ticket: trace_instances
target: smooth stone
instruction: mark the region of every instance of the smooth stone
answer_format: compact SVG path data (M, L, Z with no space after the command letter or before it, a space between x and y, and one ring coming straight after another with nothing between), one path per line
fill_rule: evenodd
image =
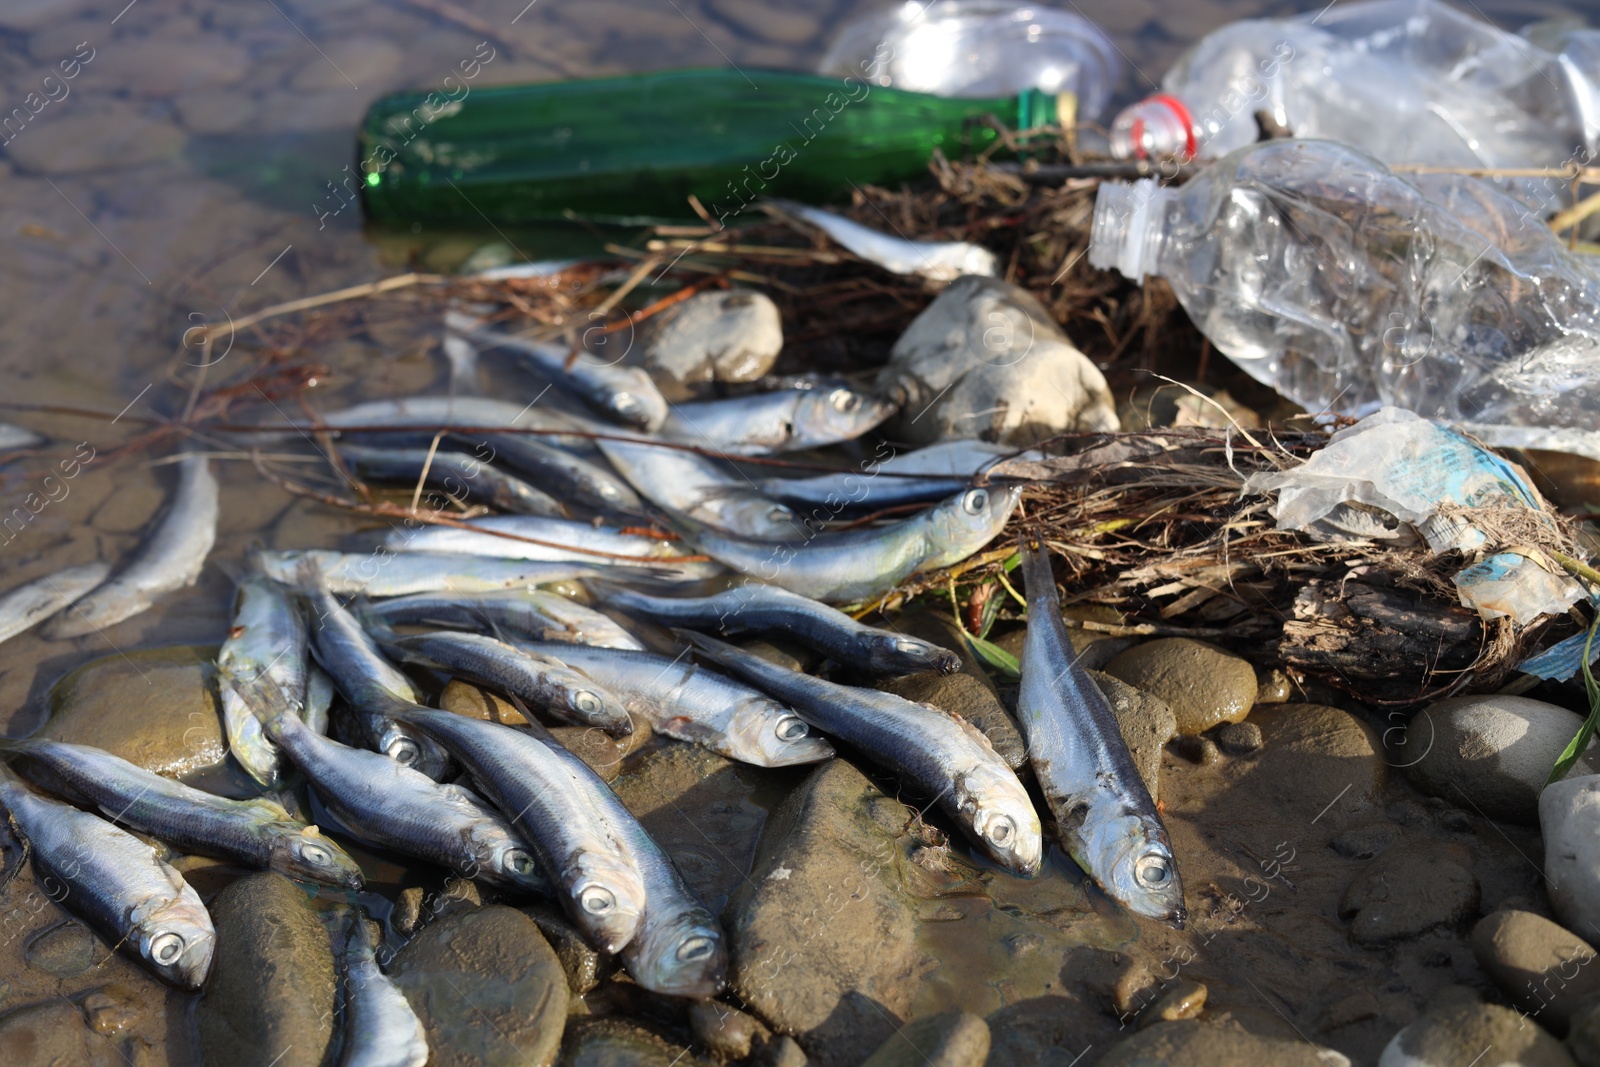
M1313 704L1262 705L1251 716L1262 732L1264 746L1250 758L1222 762L1218 770L1238 786L1241 803L1247 800L1255 811L1278 813L1284 821L1309 824L1314 820L1337 831L1348 814L1368 811L1381 802L1388 770L1380 755L1380 739L1373 728L1342 709Z
M1238 723L1228 723L1217 729L1214 736L1217 746L1225 753L1236 756L1248 755L1260 749L1263 744L1263 737L1260 727L1255 723L1246 721Z
M755 1058L753 1067L807 1067L809 1060L804 1051L796 1041L788 1035L779 1035L768 1043Z
M1293 683L1283 669L1274 667L1262 671L1258 677L1258 688L1256 698L1257 704L1271 704L1288 702L1293 692Z
M8 1067L111 1067L126 1063L115 1044L94 1036L77 1008L68 1000L61 998L21 1008L0 1017L0 1053Z
M403 935L410 937L421 927L423 920L423 907L426 891L423 886L411 886L401 890L397 895L390 916L390 922L394 929Z
M919 314L893 346L889 361L877 378L877 390L902 406L889 436L920 446L950 439L979 439L1026 447L1067 430L1117 430L1119 425L1110 392L1099 369L1073 346L1054 319L1031 293L994 278L970 274L956 279Z
M1600 941L1600 774L1564 779L1545 788L1539 798L1539 822L1544 844L1544 873L1551 906L1562 925L1591 944Z
M759 1041L764 1041L771 1035L760 1022L748 1014L720 1001L706 999L692 1001L688 1008L690 1029L697 1041L716 1055L725 1059L743 1059L750 1055L753 1045Z
M1486 816L1529 825L1538 819L1539 795L1556 760L1580 729L1583 717L1564 708L1529 698L1493 694L1476 697L1453 698L1433 703L1413 717L1406 732L1408 739L1419 733L1419 717L1428 724L1429 745L1421 758L1406 752L1407 774L1420 790L1460 805L1465 797ZM1600 772L1591 753L1584 756L1570 774L1581 775Z
M1574 1067L1574 1060L1553 1036L1525 1020L1521 1014L1501 1005L1481 1004L1449 1007L1431 1011L1399 1031L1382 1052L1377 1067L1435 1067L1458 1064L1479 1067L1518 1065L1522 1067Z
M328 935L305 891L277 873L257 873L233 883L208 905L218 935L210 977L196 1011L204 1062L243 1067L319 1067L333 1039L336 981L334 962Z
M1399 836L1400 830L1392 824L1375 825L1355 827L1336 834L1329 843L1334 852L1346 858L1355 859L1371 859L1392 845Z
M97 103L94 108L53 114L49 108L39 114L5 146L6 156L20 171L51 176L115 169L120 170L180 157L187 140L183 132L169 122L144 116L138 109L118 103Z
M560 1047L568 1010L568 983L560 962L533 920L513 908L493 904L431 922L397 953L390 974L424 1025L430 1050L430 1067L550 1067Z
M1558 1035L1567 1032L1573 1018L1586 1004L1600 1001L1600 967L1591 966L1597 955L1591 946L1558 924L1528 911L1502 910L1484 917L1473 929L1471 940L1474 957L1505 994L1540 1024Z
M893 868L903 850L899 839L911 814L905 805L886 796L844 759L838 757L815 770L770 816L750 872L722 914L730 942L730 987L741 1001L774 1030L794 1035L814 1060L825 1067L851 1067L876 1049L908 1014L926 963L918 945L915 914L892 882ZM819 902L830 902L819 916Z
M708 6L714 12L736 28L754 37L789 45L805 44L814 39L821 27L816 13L806 8L779 8L764 4L756 5L744 0L710 0Z
M602 1018L577 1021L570 1027L571 1033L561 1048L560 1067L701 1067L703 1061L690 1055L682 1046L673 1044L648 1030L617 1018ZM430 1059L428 1067L437 1067L436 1061Z
M210 135L226 134L248 126L256 115L258 103L243 92L201 90L184 94L174 101L174 108L181 123L191 134Z
M1374 858L1349 885L1338 903L1341 917L1352 917L1352 939L1358 944L1372 946L1403 939L1443 925L1457 923L1475 911L1480 899L1479 885L1471 870L1472 855L1464 846L1404 841Z
M218 704L212 684L215 647L178 647L130 651L90 661L58 681L50 692L51 715L40 736L99 748L157 773L177 776L223 764L228 754Z
M540 906L523 907L522 912L535 922L555 953L567 978L569 988L573 994L580 996L593 990L616 969L616 958L602 955L590 946L583 936L560 911L553 906Z
M1224 722L1241 722L1251 710L1258 689L1254 668L1246 661L1209 644L1187 638L1159 638L1123 651L1106 665L1105 672L1137 688L1167 701L1176 717L1178 734L1198 735Z
M371 94L389 87L401 70L404 54L399 46L384 38L366 37L325 42L320 49L322 54L313 53L299 68L289 81L289 88L296 91L341 90L352 93Z
M67 921L36 936L28 944L23 957L29 965L57 977L70 977L81 973L96 963L103 951L95 934L84 925L76 921Z
M1247 1031L1235 1022L1208 1023L1197 1020L1179 1020L1156 1023L1115 1045L1100 1062L1101 1067L1224 1067L1349 1067L1350 1061L1341 1054L1300 1041L1258 1035Z
M1207 987L1202 983L1189 979L1180 979L1151 1005L1148 1017L1152 1024L1158 1021L1176 1021L1198 1017L1204 1009L1208 994Z
M951 1011L918 1019L908 1024L886 1040L872 1055L862 1062L861 1067L984 1067L990 1052L990 1029L985 1019L962 1011Z
M250 66L250 57L246 50L214 35L201 39L153 35L140 38L120 40L98 52L88 69L107 83L118 85L134 97L165 98L204 86L214 87L234 84L244 77Z
M703 382L751 382L770 372L783 345L782 323L777 307L766 294L750 290L697 293L647 321L641 342L643 365L680 383Z
M1162 754L1166 745L1176 734L1176 718L1170 706L1161 699L1127 684L1110 675L1090 670L1089 675L1107 698L1129 752L1153 799L1160 799L1159 782Z

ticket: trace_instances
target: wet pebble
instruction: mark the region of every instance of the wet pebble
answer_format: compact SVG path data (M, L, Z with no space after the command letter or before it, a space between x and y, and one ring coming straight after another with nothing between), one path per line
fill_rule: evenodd
M1349 1067L1349 1059L1336 1052L1319 1048L1304 1041L1283 1039L1257 1035L1232 1022L1207 1023L1196 1020L1162 1021L1120 1042L1100 1062L1103 1067L1145 1067L1156 1064L1166 1067L1257 1067L1268 1064L1278 1067Z
M1228 723L1216 730L1214 736L1217 746L1225 753L1236 756L1248 755L1260 749L1263 743L1261 728L1255 723L1247 721L1236 723Z
M767 1043L753 1059L753 1067L807 1067L809 1060L801 1046L789 1035L779 1035Z
M1539 793L1554 763L1583 723L1582 717L1561 707L1528 698L1493 694L1479 697L1454 698L1433 703L1411 719L1405 732L1407 773L1420 790L1458 804L1465 798L1489 817L1532 825L1538 818ZM1600 768L1585 757L1573 774L1593 774ZM1428 742L1425 753L1418 757L1411 746Z
M425 1027L433 1067L550 1067L560 1046L569 1000L567 980L559 960L533 920L510 907L490 905L430 923L397 953L391 974Z
M249 69L249 56L245 49L214 36L199 39L174 36L164 33L128 40L118 40L115 45L98 52L88 68L108 85L115 85L131 96L159 98L170 97L196 87L231 85L241 80Z
M1286 703L1293 694L1293 683L1284 670L1280 668L1267 668L1258 673L1258 684L1256 703L1261 704Z
M1558 924L1527 911L1503 910L1482 918L1473 929L1471 940L1474 957L1505 994L1540 1024L1558 1034L1565 1033L1578 1009L1600 998L1600 967L1594 966L1596 954L1591 946Z
M1471 870L1472 856L1464 846L1407 842L1391 847L1368 864L1345 891L1339 902L1340 915L1352 919L1352 939L1359 945L1379 945L1419 934L1435 927L1459 922L1478 908L1480 888Z
M1131 686L1108 674L1090 670L1090 676L1106 697L1131 756L1153 799L1159 799L1159 777L1163 750L1176 734L1176 718L1171 708L1164 700Z
M1600 940L1600 774L1564 779L1547 787L1539 797L1539 821L1544 843L1544 871L1552 909L1565 927L1592 944Z
M951 1011L918 1019L906 1025L888 1039L862 1063L861 1067L983 1067L989 1056L991 1041L989 1026L981 1017L962 1011Z
M603 979L616 970L616 958L604 956L591 947L578 930L553 906L533 906L521 910L536 923L559 960L572 993L580 996L595 989Z
M1174 1021L1198 1017L1204 1009L1208 993L1207 987L1202 983L1188 979L1180 979L1152 1004L1145 1015L1143 1025L1151 1025L1163 1021Z
M335 968L328 936L304 890L277 873L259 873L238 880L209 904L217 936L213 968L196 1012L204 1061L244 1067L319 1067L332 1039L335 997Z
M754 1044L767 1039L769 1032L758 1020L730 1005L717 1000L697 1000L690 1003L688 1010L690 1028L697 1041L716 1055L728 1059L743 1059L749 1055Z
M61 679L50 692L51 716L42 733L45 738L98 747L157 773L179 775L219 765L228 755L217 701L210 684L215 648L176 648L132 651L91 661Z
M402 889L396 897L390 916L390 923L396 931L406 936L411 936L420 928L423 917L424 888L420 886L411 886Z
M1518 1012L1501 1005L1480 1004L1453 1006L1430 1011L1401 1030L1383 1050L1377 1067L1437 1067L1444 1064L1515 1065L1522 1067L1573 1067L1573 1060L1556 1039L1536 1025L1529 1025Z
M1370 859L1391 846L1399 836L1399 829L1391 825L1380 824L1355 827L1336 834L1329 842L1331 848L1341 856L1352 859Z
M703 1061L690 1055L686 1050L641 1027L617 1018L583 1019L570 1026L571 1031L561 1050L560 1067L700 1067Z
M745 289L726 292L705 292L689 297L647 321L640 343L645 366L679 383L754 381L770 371L783 345L782 323L777 307L766 294Z
M1175 751L1183 758L1199 766L1212 766L1221 760L1221 753L1218 746L1211 738L1195 736L1182 736L1177 738L1173 746Z
M1159 638L1126 650L1107 663L1105 671L1127 683L1167 701L1176 716L1178 734L1198 735L1223 722L1241 722L1253 706L1258 688L1254 669L1244 660L1206 643L1186 638Z
M125 168L179 158L187 141L185 135L171 123L147 116L136 108L118 103L98 103L91 108L86 101L84 109L42 115L5 146L7 158L21 171L49 176Z

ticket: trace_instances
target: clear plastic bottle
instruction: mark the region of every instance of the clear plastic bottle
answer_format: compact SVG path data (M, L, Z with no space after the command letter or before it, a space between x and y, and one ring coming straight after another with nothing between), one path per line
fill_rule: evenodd
M1013 0L938 0L929 4L912 0L874 12L847 23L836 35L819 68L819 73L843 76L860 71L862 62L879 57L876 82L882 86L955 97L1013 96L1029 88L1052 94L1075 93L1079 118L1094 118L1104 109L1122 74L1119 53L1106 35L1088 19L1075 13L1037 4L1020 4Z
M1160 93L1128 107L1113 121L1111 151L1121 158L1218 158L1258 139L1257 112L1263 112L1295 136L1335 140L1359 147L1385 162L1470 167L1537 167L1562 165L1587 141L1579 96L1595 92L1579 68L1549 50L1434 0L1370 0L1335 4L1288 19L1248 20L1228 25L1203 38L1166 73Z
M1099 190L1088 255L1091 263L1139 281L1151 274L1166 279L1199 329L1237 365L1314 413L1329 411L1360 417L1388 404L1471 427L1491 442L1600 454L1600 277L1588 258L1572 254L1520 202L1473 178L1448 174L1397 176L1373 158L1341 143L1294 139L1248 146L1211 165L1180 187L1159 187L1154 180L1104 183Z

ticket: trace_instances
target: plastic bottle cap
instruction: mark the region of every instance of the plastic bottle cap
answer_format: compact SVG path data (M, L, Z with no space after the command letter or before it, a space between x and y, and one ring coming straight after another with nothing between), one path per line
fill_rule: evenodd
M1136 283L1141 282L1147 273L1154 273L1155 260L1164 214L1161 209L1171 192L1160 187L1156 179L1143 179L1132 183L1107 181L1101 185L1097 195L1088 253L1090 264L1100 269L1115 269Z

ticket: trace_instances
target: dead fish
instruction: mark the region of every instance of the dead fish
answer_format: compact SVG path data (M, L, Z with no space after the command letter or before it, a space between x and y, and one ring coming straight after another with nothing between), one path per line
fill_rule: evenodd
M520 514L563 516L567 511L560 502L548 494L476 457L450 449L375 447L341 445L338 450L354 472L364 478L401 482L414 486L421 477L425 484L452 497L488 504L500 510Z
M239 581L231 629L217 656L217 671L227 684L219 684L224 726L232 756L258 783L272 790L282 785L277 748L264 736L260 722L238 694L268 683L283 693L295 705L304 710L308 705L309 653L307 628L299 607L282 584L252 573Z
M346 1019L340 1067L425 1067L430 1053L423 1024L398 986L382 970L376 957L374 941L366 919L357 913L347 938L343 954L346 998Z
M95 562L65 569L21 585L0 598L0 641L8 640L24 632L63 609L105 581L112 569L109 563Z
M610 526L599 526L586 522L530 516L493 516L466 521L462 526L438 526L417 530L395 530L385 538L385 547L403 555L418 552L467 555L506 559L651 568L656 576L689 579L712 576L722 569L714 563L678 561L687 554L675 540Z
M747 478L726 472L706 457L691 451L653 443L605 439L596 442L602 453L642 496L670 513L735 534L763 539L803 535L805 530L789 508L758 493Z
M642 644L608 616L557 593L533 588L472 595L427 593L364 604L359 613L364 619L376 619L387 625L411 624L454 627L533 640L567 641L613 648L643 650Z
M176 870L158 858L153 848L102 818L32 792L8 772L0 771L0 799L20 836L27 840L45 892L88 921L111 943L144 962L157 976L182 989L199 990L209 973L215 946L215 929L201 899Z
M856 439L888 419L898 408L887 400L842 385L825 389L785 389L733 398L675 404L661 428L664 436L682 442L702 446L733 455L758 455L814 448Z
M600 574L599 566L576 561L527 561L483 558L479 555L405 551L408 535L421 533L424 528L397 528L388 539L397 547L381 547L366 553L347 553L325 550L266 551L260 554L260 568L265 575L285 584L296 584L304 567L316 568L330 592L341 595L363 594L370 597L389 597L449 591L468 595L526 587Z
M1012 447L972 440L948 441L908 452L888 451L888 455L863 461L859 469L809 477L760 479L757 483L764 494L794 506L827 508L831 514L860 511L938 500L960 491L993 462L1016 451Z
M815 226L853 254L896 274L921 276L933 282L946 283L966 274L998 276L998 264L994 254L981 246L962 241L944 242L918 241L883 233L826 210L790 201L774 201L781 210Z
M1055 583L1046 554L1036 545L1023 545L1022 568L1028 601L1028 623L1016 715L1026 737L1029 757L1041 790L1056 817L1066 851L1108 894L1138 914L1163 919L1181 930L1186 916L1182 887L1166 828L1133 761L1108 701L1078 662L1063 625Z
M8 452L37 447L46 441L44 437L26 428L8 423L0 423L0 452Z
M179 484L168 511L137 555L121 572L80 599L46 625L45 635L52 639L76 637L99 631L143 612L167 593L195 584L215 539L219 505L219 487L203 454L188 454L179 462Z
M454 434L456 440L472 443L475 450L487 449L490 457L530 477L558 498L604 513L638 515L643 513L643 504L630 485L600 464L531 435L507 433L492 433L481 435Z

